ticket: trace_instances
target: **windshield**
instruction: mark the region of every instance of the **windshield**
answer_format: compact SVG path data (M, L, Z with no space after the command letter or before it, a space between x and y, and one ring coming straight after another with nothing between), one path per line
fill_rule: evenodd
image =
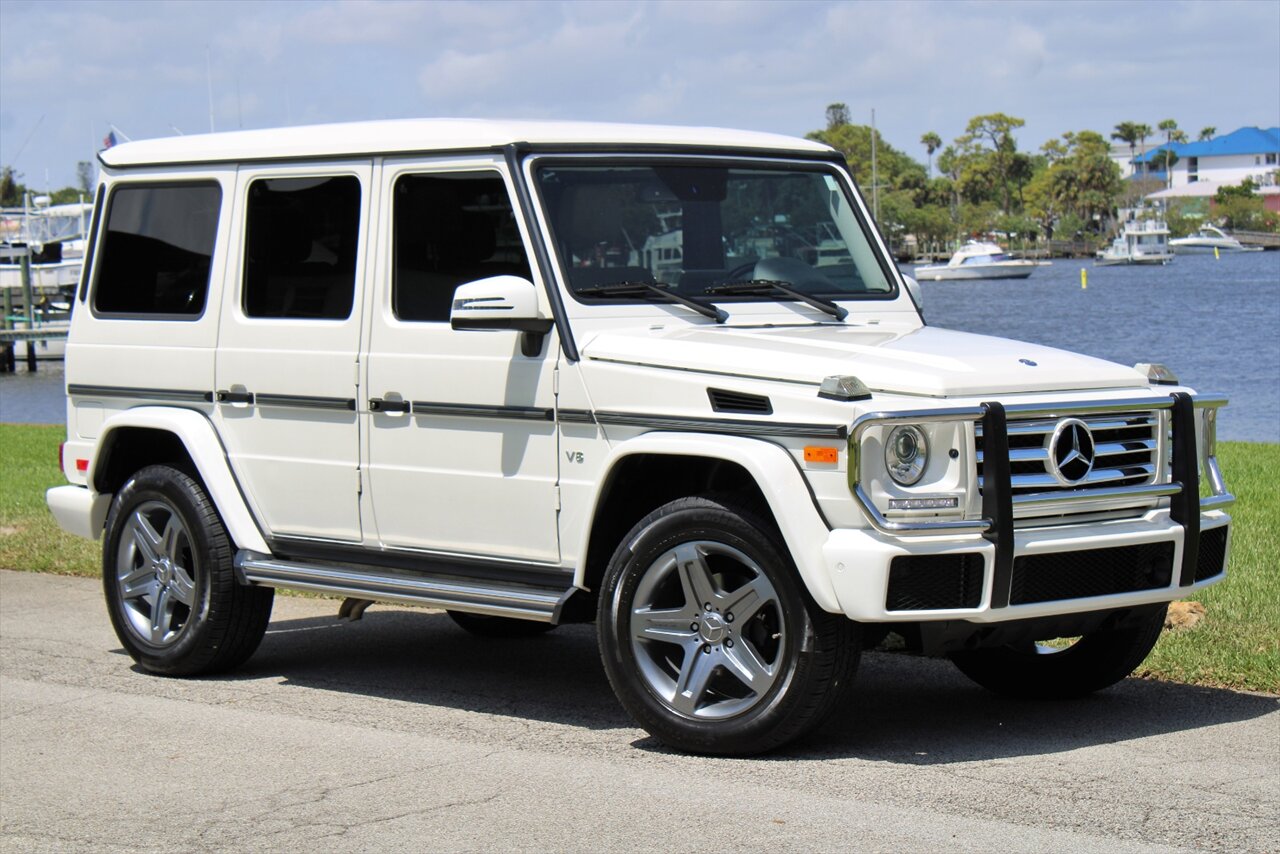
M569 286L575 297L588 302L600 299L639 301L652 298L652 289L608 287L624 284L653 284L683 297L714 297L716 301L795 299L795 294L761 285L776 282L807 295L835 299L890 296L895 286L878 259L839 179L820 165L808 169L650 163L606 165L545 164L536 170L536 178Z

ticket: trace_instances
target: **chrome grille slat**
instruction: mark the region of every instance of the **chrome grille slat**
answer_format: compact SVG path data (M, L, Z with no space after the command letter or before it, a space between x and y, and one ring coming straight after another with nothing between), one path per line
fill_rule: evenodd
M1081 482L1065 486L1051 473L1048 444L1061 419L1039 416L1024 419L1010 418L1007 426L1011 472L1011 491L1019 498L1036 497L1037 506L1044 505L1043 512L1052 514L1054 494L1078 496L1093 490L1103 491L1117 487L1136 487L1155 483L1163 462L1159 458L1161 439L1162 421L1159 412L1147 411L1087 413L1071 415L1088 425L1094 444L1094 467ZM975 424L977 470L979 490L983 487L983 445L981 424Z

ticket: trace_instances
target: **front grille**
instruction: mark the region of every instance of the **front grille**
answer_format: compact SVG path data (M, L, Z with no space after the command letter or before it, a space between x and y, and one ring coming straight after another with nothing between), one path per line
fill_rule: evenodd
M1159 438L1160 420L1157 412L1144 411L1129 413L1111 413L1079 416L1092 434L1094 461L1092 469L1079 483L1064 486L1051 473L1049 443L1061 418L1012 419L1008 421L1011 486L1014 496L1152 483L1159 472ZM984 445L981 424L977 424L975 430L977 471L980 490L983 484Z
M1195 581L1199 582L1213 577L1224 571L1226 554L1228 530L1227 526L1223 526L1202 532L1200 536Z
M1156 589L1169 586L1172 578L1174 547L1172 541L1123 547L1022 556L1014 559L1010 603L1015 605L1074 599Z
M981 600L984 569L984 561L981 554L968 553L955 555L897 556L891 562L885 610L902 611L965 608L977 608Z

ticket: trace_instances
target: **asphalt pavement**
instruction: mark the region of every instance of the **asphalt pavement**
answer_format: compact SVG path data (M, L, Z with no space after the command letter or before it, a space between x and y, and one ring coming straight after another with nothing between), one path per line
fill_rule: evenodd
M278 596L269 634L249 664L230 676L192 680L158 678L137 670L110 630L98 581L0 571L0 851L353 851L522 850L625 851L1280 851L1280 698L1134 679L1085 700L1049 704L1002 700L974 686L946 662L882 653L865 656L854 697L817 735L783 752L750 760L686 756L665 749L632 723L611 694L599 661L592 626L568 626L534 639L507 641L473 639L440 612L374 604L359 622L339 621L336 601Z

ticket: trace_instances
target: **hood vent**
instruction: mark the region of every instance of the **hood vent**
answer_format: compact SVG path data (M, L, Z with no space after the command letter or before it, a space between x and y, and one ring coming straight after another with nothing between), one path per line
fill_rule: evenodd
M771 402L768 397L708 387L707 391L713 411L720 413L725 413L759 415L769 415L773 413Z

